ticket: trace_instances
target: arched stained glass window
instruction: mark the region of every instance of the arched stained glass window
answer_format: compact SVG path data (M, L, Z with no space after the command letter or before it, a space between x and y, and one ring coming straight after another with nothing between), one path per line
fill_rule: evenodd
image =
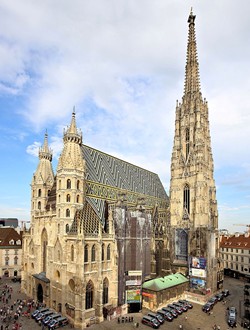
M84 262L88 262L88 245L85 245L84 250Z
M88 309L93 308L93 300L94 286L92 281L89 281L87 284L86 289L86 293L85 308Z
M109 282L107 278L105 278L103 282L103 304L107 304L108 302L108 296Z
M188 214L190 214L190 190L189 185L186 184L184 188L183 195L183 207L185 211L187 211Z
M110 260L111 259L110 248L110 243L107 247L107 260Z
M95 245L93 245L91 251L91 261L94 262L95 260L95 253L96 255Z

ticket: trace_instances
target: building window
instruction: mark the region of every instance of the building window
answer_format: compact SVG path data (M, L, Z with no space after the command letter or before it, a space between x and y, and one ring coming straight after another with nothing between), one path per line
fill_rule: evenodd
M80 182L81 181L77 180L77 188L79 191L80 187Z
M5 257L5 264L6 266L9 265L9 257Z
M72 244L71 249L71 261L74 261L74 247Z
M238 249L236 249L236 253L238 253Z
M104 247L105 247L103 243L102 246L102 261L104 261L104 253L105 255L104 251Z
M190 148L190 133L189 128L186 128L185 134L185 138L186 154L186 159L187 159L189 154Z
M80 196L78 194L76 197L76 203L79 203L80 201Z
M109 283L107 278L105 278L103 282L103 304L107 304L108 302L108 291Z
M243 248L241 251L242 255L244 252Z
M86 299L85 308L88 309L93 308L93 291L94 287L92 281L89 281L86 287Z
M41 189L39 189L38 192L38 197L41 197Z
M190 189L188 185L186 184L184 188L183 195L183 204L184 210L186 210L189 215L190 213Z
M238 264L236 264L236 270L238 270Z
M238 261L238 256L236 256L236 261Z
M70 210L68 209L66 209L66 217L70 217Z
M84 250L84 262L88 262L88 245L85 245Z
M231 252L233 252L233 248L231 248Z
M244 269L242 265L241 267L241 271L245 270Z
M94 262L95 260L95 245L93 245L91 251L91 261Z
M222 246L222 251L224 251L224 248Z
M71 189L71 180L69 178L67 181L67 189Z
M66 198L66 202L70 202L70 194L67 194Z
M110 243L107 247L107 260L108 260L112 259L109 257L111 257L110 252Z
M14 265L17 265L18 263L18 257L16 257L18 256L14 257Z
M69 224L66 224L65 229L66 233L70 232L69 231Z
M41 202L39 200L38 205L38 209L41 210Z

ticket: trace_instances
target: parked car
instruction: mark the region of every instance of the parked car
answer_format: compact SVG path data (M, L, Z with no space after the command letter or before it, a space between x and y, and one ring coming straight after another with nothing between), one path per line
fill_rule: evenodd
M186 305L181 304L177 302L174 302L173 305L179 308L184 312L187 312L188 308Z
M182 304L186 306L190 309L194 308L193 307L193 306L189 301L185 300L181 300L177 301L181 304Z
M178 314L182 314L183 312L181 309L176 306L172 305L174 304L170 304L166 307L170 307L168 308L175 310Z
M164 318L165 317L161 315L153 312L149 312L148 315L149 316L156 318L159 322L161 324L163 324L165 322Z
M237 311L235 307L230 307L228 310L227 321L229 326L233 328L233 327L237 327Z
M42 313L41 311L35 318L36 322L42 321L42 320L48 316L52 315L54 312L50 310L46 311Z
M162 310L159 310L158 309L157 314L160 314L163 318L164 316L164 319L170 322L173 320L174 316L169 312L161 309Z
M219 293L214 296L219 300L217 301L221 301L225 298L224 297L223 293Z
M156 318L149 316L143 316L141 321L142 323L151 327L155 329L158 329L160 326L160 324Z
M62 317L62 315L60 314L53 314L51 315L50 315L44 318L42 322L43 322L44 325L46 325L50 323L53 319L56 319Z
M226 297L227 297L230 293L228 289L224 289L222 292L225 298Z
M177 310L176 312L174 309L173 309L166 307L162 307L162 311L163 310L169 313L175 318L179 317L178 316Z
M49 308L40 308L42 309L38 309L34 311L31 315L32 318L34 318L40 313L41 313L45 312L49 310Z
M202 311L206 312L206 313L210 312L213 307L211 304L207 303L202 306Z
M60 318L52 320L48 325L48 327L50 330L53 329L53 330L60 327L66 326L69 322L67 318L65 317L60 317Z

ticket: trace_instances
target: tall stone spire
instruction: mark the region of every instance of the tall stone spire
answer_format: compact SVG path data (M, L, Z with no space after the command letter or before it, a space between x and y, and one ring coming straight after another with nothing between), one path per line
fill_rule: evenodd
M210 136L207 101L202 99L200 88L195 31L195 15L191 12L188 19L189 29L185 78L185 84L184 95L182 99L182 104L177 101L176 110L175 133L171 164L170 201L170 207L172 246L174 246L172 253L172 266L175 271L189 272L189 266L188 261L192 257L198 258L202 257L206 259L208 267L211 267L211 273L206 278L207 285L214 291L216 289L218 249L218 218L215 183L213 175L213 161Z
M187 52L186 64L185 73L185 78L184 95L192 95L195 93L199 93L200 91L199 65L198 62L197 53L197 49L195 31L195 20L196 16L194 14L193 16L192 8L188 19L189 27L188 39Z

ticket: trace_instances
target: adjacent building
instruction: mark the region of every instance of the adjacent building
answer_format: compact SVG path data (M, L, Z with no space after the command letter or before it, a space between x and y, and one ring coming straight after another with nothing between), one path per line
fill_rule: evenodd
M228 275L237 278L241 277L250 278L250 237L249 232L244 234L226 235L222 235L220 241L220 255L224 265L224 271L225 275Z
M0 275L2 277L21 277L22 261L22 234L12 227L0 227L0 268L1 266Z

